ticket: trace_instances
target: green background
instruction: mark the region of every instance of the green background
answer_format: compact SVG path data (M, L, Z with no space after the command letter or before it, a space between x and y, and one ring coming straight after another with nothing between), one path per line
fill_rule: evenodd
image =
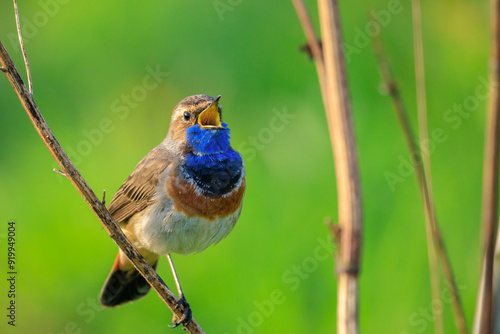
M335 333L336 285L324 217L337 217L336 183L330 143L314 64L299 49L305 38L290 1L151 1L146 3L117 1L30 0L19 3L33 79L35 101L62 147L71 153L81 173L100 198L106 188L108 201L144 155L166 136L172 108L182 99L193 94L222 95L223 117L232 130L232 146L240 150L246 162L247 186L243 212L233 232L219 244L199 254L173 257L194 317L208 333ZM167 328L172 315L154 292L142 300L114 309L102 309L97 303L98 294L114 260L117 248L70 182L52 171L55 163L30 123L6 77L0 74L0 214L1 267L0 286L1 332L7 327L6 245L7 221L16 221L17 321L13 333L182 333ZM447 294L433 303L430 293L423 209L415 175L404 166L409 156L389 97L383 95L370 36L381 33L416 131L414 75L410 1L396 2L398 13L390 13L388 1L341 2L344 41L349 48L348 70L362 183L364 236L360 293L360 326L363 333L433 333L431 306L444 313L446 333L456 331ZM489 9L487 1L429 1L422 5L430 131L442 133L432 145L432 172L437 213L461 293L469 327L472 322L479 276L481 184L486 100L480 78L487 79ZM15 23L11 1L3 0L0 5L0 37L24 77L21 54L15 40ZM165 73L149 91L142 86L150 67ZM169 286L174 286L166 259L161 259L158 271ZM318 29L316 2L306 2ZM465 104L470 112L460 116L452 107ZM399 182L389 185L387 172L400 176ZM276 117L285 113L292 116L285 120ZM130 106L123 99L132 96Z

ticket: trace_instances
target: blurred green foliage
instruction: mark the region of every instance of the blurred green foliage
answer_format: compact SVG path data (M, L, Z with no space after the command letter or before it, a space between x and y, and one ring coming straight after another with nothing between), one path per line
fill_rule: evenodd
M172 108L184 97L194 94L222 95L223 117L232 130L232 144L245 155L247 174L247 189L242 216L229 238L200 254L174 257L186 295L194 311L194 317L208 333L335 333L336 291L332 257L326 256L328 231L323 223L325 216L337 217L335 174L328 132L314 65L298 48L306 41L290 1L153 1L148 3L115 1L28 0L18 3L33 77L35 100L57 139L78 163L78 168L99 197L106 188L108 200L130 173L137 162L166 136ZM444 312L446 332L455 332L449 300L431 301L423 211L414 173L403 169L409 155L389 98L381 94L379 75L372 49L371 35L381 33L416 130L411 12L410 1L379 1L341 2L343 33L348 52L348 71L361 171L364 217L364 242L361 281L361 328L363 333L433 333L430 309ZM5 238L8 220L17 222L17 325L8 329L4 315L7 304L5 278L1 279L2 332L23 333L180 333L166 327L172 316L154 292L137 302L114 309L102 309L96 301L114 259L117 248L69 181L52 171L55 163L29 121L7 79L0 74L0 222L2 273L7 272ZM480 78L487 79L488 37L488 2L462 1L424 2L423 11L429 118L429 130L441 129L445 136L431 145L433 182L438 217L461 292L469 326L472 321L479 274L479 235L485 100ZM16 42L12 3L6 0L0 4L0 37L24 77L21 53ZM166 260L160 260L159 273L171 287L173 282ZM315 1L306 1L317 27ZM396 184L388 184L387 172L401 176ZM153 80L147 77L152 69L164 73ZM461 104L468 108L461 114L456 110ZM290 118L273 120L286 112ZM388 11L396 2L398 13Z

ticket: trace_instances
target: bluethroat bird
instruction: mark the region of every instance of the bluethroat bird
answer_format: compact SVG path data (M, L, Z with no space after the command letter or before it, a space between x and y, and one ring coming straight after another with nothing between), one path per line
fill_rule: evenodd
M226 237L233 228L240 215L246 184L244 163L240 154L230 146L228 125L221 122L221 109L218 105L220 95L215 99L207 95L194 95L184 99L174 108L168 133L165 139L142 159L131 174L115 194L108 208L114 220L118 222L128 238L151 265L156 269L159 256L166 255L170 264L179 294L179 302L184 304L186 310L183 319L174 320L174 326L188 322L191 316L189 305L185 299L170 255L171 253L186 254L199 252ZM120 251L101 292L100 301L103 306L111 307L143 297L149 292L150 286L134 267L125 255Z

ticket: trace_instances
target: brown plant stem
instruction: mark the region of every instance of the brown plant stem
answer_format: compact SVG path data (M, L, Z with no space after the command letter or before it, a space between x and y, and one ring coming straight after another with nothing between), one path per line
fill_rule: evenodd
M455 320L458 332L464 334L468 332L466 324L465 316L456 284L451 264L446 250L444 244L437 221L433 198L431 172L431 166L429 152L425 150L421 152L423 164L423 172L425 177L426 201L426 214L430 223L430 228L434 237L435 246L437 248L444 274L452 291L454 296L453 301ZM423 46L422 33L421 10L420 0L412 0L413 29L414 35L415 69L416 77L417 99L417 104L419 124L419 137L421 146L428 140L427 119L427 112L425 86L425 76Z
M336 273L338 277L337 316L337 328L339 334L359 333L358 311L359 307L359 283L358 279L362 244L362 217L359 172L351 114L351 109L345 71L345 64L341 47L342 41L337 2L329 0L318 0L319 12L323 42L323 48L319 43L305 6L302 0L292 0L303 29L315 63L325 108L335 164L338 195L339 219L339 225L329 224L332 236L338 245L338 252L336 256Z
M13 2L15 13L16 23L19 41L25 64L25 65L28 81L29 92L33 95L33 89L32 84L31 73L28 60L25 49L24 45L21 31L21 27L19 18L17 1L13 0Z
M373 44L378 63L379 69L388 93L394 105L397 117L400 123L405 140L408 148L416 166L417 180L423 200L426 223L426 231L427 243L431 281L431 291L433 299L440 300L441 292L439 270L435 248L432 235L432 231L430 227L429 217L424 193L426 188L426 184L424 174L421 166L422 162L420 153L416 144L415 137L412 131L408 115L397 85L394 79L386 56L383 50L382 43L380 37L375 39ZM437 316L434 321L435 333L444 333L442 316Z
M331 102L328 98L326 75L322 47L315 33L314 28L307 10L302 0L291 0L294 6L303 30L306 37L307 43L311 52L311 55L315 65L322 95L323 103L325 107L325 110L329 110L328 104ZM326 115L329 129L333 128L331 113L326 112Z
M485 151L483 169L482 223L482 242L483 250L482 254L483 262L481 279L476 308L476 322L474 326L474 333L483 334L493 333L494 323L493 308L494 302L493 275L495 250L496 226L498 219L499 146L500 134L500 96L499 91L500 69L500 0L490 0L491 10L491 30L490 34L491 42L490 67L490 87L489 104L487 113L485 143Z
M361 196L358 164L347 82L344 57L342 49L342 37L337 0L318 0L318 4L323 48L323 58L325 66L326 86L326 97L328 101L325 106L327 114L330 114L329 130L334 156L338 196L339 225L340 231L338 252L336 256L336 264L338 279L337 292L337 330L338 334L359 333L359 272L362 243L362 219Z
M431 288L433 299L440 300L441 292L440 276L436 256L436 249L433 241L432 234L433 229L436 229L436 216L432 191L431 170L430 156L428 151L424 150L419 152L420 159L423 164L423 174L419 178L419 182L425 183L424 188L421 184L421 191L426 193L424 201L424 208L426 220L426 231L428 251L431 282ZM424 58L423 49L420 0L413 0L412 3L413 28L416 82L419 131L419 136L421 147L423 143L428 142L427 108L426 101ZM444 333L444 327L443 312L439 312L438 314L434 314L434 321L435 333Z
M0 40L0 61L6 74L36 130L44 142L50 152L61 168L66 177L70 180L81 195L96 215L113 240L118 246L127 256L141 274L153 288L164 302L179 319L183 316L184 310L183 306L176 307L177 301L175 297L158 275L154 269L148 264L142 256L132 245L125 236L119 226L114 222L105 206L99 200L63 150L47 125L33 99L32 95L28 90L21 78L8 53ZM189 333L205 333L194 319L185 327Z
M495 250L494 262L493 285L493 333L499 333L500 329L500 237L499 228L497 225L497 236Z
M306 8L302 0L291 0L294 6L303 30L306 37L307 43L311 52L312 59L313 59L316 67L321 90L322 92L322 96L326 98L326 83L325 72L322 48L314 30L310 17Z
M453 302L455 321L460 333L467 333L467 329L465 321L465 317L460 299L460 297L451 266L438 225L435 211L429 209L431 200L427 188L421 155L416 142L416 138L411 128L407 110L402 99L399 88L393 76L386 56L383 50L382 44L380 40L376 40L374 46L379 68L381 75L392 101L399 121L401 125L405 140L411 155L414 160L415 169L420 190L424 206L426 221L426 232L430 231L435 246L428 245L430 266L433 268L432 251L434 248L437 252L437 258L442 267L445 278L447 282L447 288L450 289L453 297ZM435 284L435 274L431 274L432 279L431 283Z

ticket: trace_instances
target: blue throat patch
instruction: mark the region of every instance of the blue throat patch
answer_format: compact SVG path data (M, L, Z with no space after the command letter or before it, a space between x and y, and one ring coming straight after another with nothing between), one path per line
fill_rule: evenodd
M187 153L185 164L181 167L188 178L192 179L201 190L204 195L210 197L216 197L226 194L231 191L238 182L241 176L243 169L243 162L240 154L231 148L229 140L230 138L227 124L221 123L226 129L216 130L205 129L197 124L192 126L186 130L186 138L193 151Z

